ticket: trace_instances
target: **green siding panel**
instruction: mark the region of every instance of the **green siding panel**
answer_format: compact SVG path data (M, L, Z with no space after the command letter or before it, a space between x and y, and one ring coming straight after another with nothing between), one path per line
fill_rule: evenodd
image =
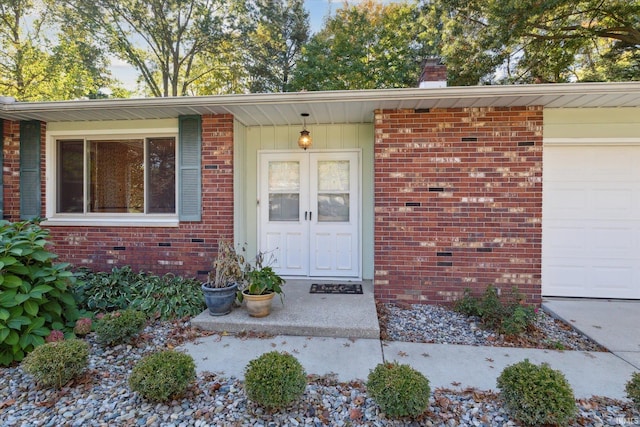
M24 220L36 218L41 215L40 166L41 130L41 125L39 121L22 121L20 124L20 218Z
M179 165L179 184L180 188L179 207L179 219L182 221L201 221L201 208L202 204L201 187L201 116L183 116L179 118L179 156L180 160Z

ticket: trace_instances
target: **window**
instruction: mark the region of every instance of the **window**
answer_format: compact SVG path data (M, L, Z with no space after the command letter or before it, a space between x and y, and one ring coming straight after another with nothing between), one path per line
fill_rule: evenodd
M154 137L150 138L115 139L79 138L56 140L57 160L57 190L56 213L170 214L176 214L176 137Z

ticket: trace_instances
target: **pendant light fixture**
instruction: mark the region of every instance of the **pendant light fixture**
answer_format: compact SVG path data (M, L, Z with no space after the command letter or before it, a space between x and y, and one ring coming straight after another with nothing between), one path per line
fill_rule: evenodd
M306 128L306 118L310 116L309 115L308 113L301 113L301 115L303 119L303 129L300 133L300 135L298 139L298 146L304 150L308 149L312 144L312 139L310 135L310 133Z

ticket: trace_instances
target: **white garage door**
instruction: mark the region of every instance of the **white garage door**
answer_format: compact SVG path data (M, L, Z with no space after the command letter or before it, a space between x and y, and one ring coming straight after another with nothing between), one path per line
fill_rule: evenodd
M640 299L640 145L615 145L549 146L545 145L543 167L543 220L542 263L542 293L546 296L555 296Z

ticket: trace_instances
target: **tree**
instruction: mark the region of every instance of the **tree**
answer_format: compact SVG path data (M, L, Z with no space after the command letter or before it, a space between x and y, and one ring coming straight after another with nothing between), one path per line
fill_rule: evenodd
M188 94L189 86L196 80L204 78L208 73L213 73L215 69L202 69L194 70L194 63L203 55L216 54L217 45L224 39L231 27L231 15L225 0L67 0L67 4L81 17L87 29L97 37L118 57L134 66L140 73L150 94L154 96L176 96Z
M296 63L300 56L302 47L307 42L309 35L309 14L304 8L303 0L256 0L250 6L249 21L256 24L250 25L245 38L247 45L245 60L249 77L249 92L284 92L289 90L289 85Z
M90 40L86 34L74 32L72 27L61 25L53 2L34 2L27 0L0 1L0 93L25 101L74 99L98 93L98 89L110 83L105 55Z
M319 33L315 34L303 49L303 56L296 69L293 87L298 90L336 90L402 87L415 87L420 74L422 61L434 52L429 42L426 21L415 3L397 3L383 4L370 0L354 5L345 4L337 10L335 16L327 18L324 27Z
M448 66L453 84L476 84L484 82L518 83L578 81L583 80L640 80L638 72L638 48L640 44L640 0L432 0L425 3L424 8L435 28L440 25L441 33L436 36L438 48Z

